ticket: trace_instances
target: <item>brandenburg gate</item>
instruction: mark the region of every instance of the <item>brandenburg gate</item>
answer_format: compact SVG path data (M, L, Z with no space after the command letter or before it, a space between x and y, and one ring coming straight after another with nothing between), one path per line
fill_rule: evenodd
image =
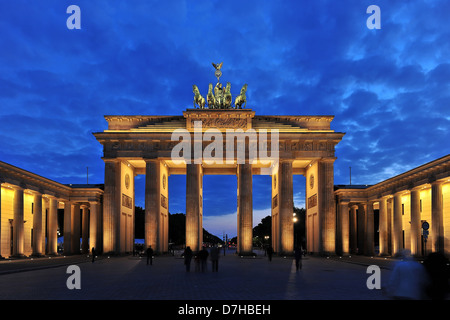
M108 129L93 134L103 146L103 159L105 163L105 173L103 207L103 252L120 253L132 251L134 239L134 179L136 175L145 175L145 246L151 246L157 252L168 252L169 175L186 175L186 245L195 251L202 248L203 188L203 175L237 175L237 214L238 254L245 255L252 254L253 175L271 175L272 181L272 207L272 245L276 253L291 253L294 248L293 215L293 175L304 175L306 179L307 238L308 252L335 253L336 214L335 209L334 176L335 147L345 135L329 128L334 116L258 115L246 105L247 84L242 85L239 96L232 97L230 82L223 86L220 82L222 64L214 64L217 85L210 84L206 98L202 96L197 86L193 86L194 98L193 107L185 110L182 115L164 116L116 116L112 115L104 116L108 124Z

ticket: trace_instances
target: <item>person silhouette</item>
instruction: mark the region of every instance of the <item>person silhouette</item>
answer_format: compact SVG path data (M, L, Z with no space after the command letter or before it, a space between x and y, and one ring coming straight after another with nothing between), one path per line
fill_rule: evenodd
M417 300L424 299L426 295L426 289L429 282L428 280L428 276L423 265L416 261L410 254L409 250L403 250L400 254L400 260L395 264L388 285L388 293L393 299L400 300Z
M449 260L445 256L445 255L439 252L433 252L427 256L423 264L428 275L430 279L429 285L427 289L427 294L430 299L435 300L442 300L446 299L450 289L449 284L450 273Z
M273 249L270 245L267 250L267 253L269 261L273 260L272 259L273 251Z
M296 270L302 269L302 249L300 247L296 247L294 253L296 265Z
M186 271L189 272L190 272L190 268L191 262L193 255L193 253L190 247L191 246L187 246L184 252L184 263L186 267Z
M150 245L146 250L147 258L147 266L150 262L150 265L152 265L153 255L153 250Z
M210 252L210 256L212 263L212 270L213 272L217 272L218 270L219 254L219 250L216 244L211 248Z

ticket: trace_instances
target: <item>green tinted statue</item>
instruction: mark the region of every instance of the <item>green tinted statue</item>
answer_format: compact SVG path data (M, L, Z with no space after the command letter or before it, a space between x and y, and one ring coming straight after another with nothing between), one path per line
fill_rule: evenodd
M194 109L196 104L202 109L204 108L205 104L205 100L202 95L201 95L197 86L195 85L193 85L194 99L194 103L193 101L194 107Z
M216 105L216 100L213 93L213 86L210 82L207 97L208 108L212 109L216 108L215 103Z
M240 94L235 100L235 108L237 109L241 109L241 106L244 105L243 108L245 108L246 102L246 96L247 84L244 84L244 85L241 90Z
M232 103L231 86L230 82L227 82L227 83L224 94L224 108L226 109L231 108Z

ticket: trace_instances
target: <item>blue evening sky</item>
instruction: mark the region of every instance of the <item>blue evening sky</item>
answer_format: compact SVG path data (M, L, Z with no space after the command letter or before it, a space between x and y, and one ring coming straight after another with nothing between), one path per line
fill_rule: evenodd
M0 0L0 160L62 183L85 183L88 166L90 183L104 183L104 169L101 146L91 133L106 129L105 115L181 115L183 110L192 107L194 83L205 96L209 83L215 81L212 62L223 62L221 82L231 82L231 92L236 95L244 83L248 83L247 106L260 115L335 115L331 129L347 133L336 149L335 184L349 184L349 166L352 167L352 184L373 184L443 156L449 153L450 95L450 1L394 1L376 0L332 1L266 0L222 1L204 0L130 1ZM204 227L218 236L236 234L236 176L204 176ZM254 176L254 224L270 213L270 177ZM170 176L170 213L185 212L185 176ZM75 4L81 8L81 29L67 29L67 6ZM381 29L368 29L365 21L372 15L365 12L369 5L377 5L381 10ZM303 176L294 176L294 205L302 207L305 201ZM144 176L137 176L136 205L143 206Z

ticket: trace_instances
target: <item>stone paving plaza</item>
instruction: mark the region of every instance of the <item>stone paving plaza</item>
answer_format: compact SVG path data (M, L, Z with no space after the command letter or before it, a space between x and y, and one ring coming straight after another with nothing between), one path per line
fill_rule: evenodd
M180 254L155 257L151 266L146 264L146 259L135 256L108 257L102 256L92 264L89 257L79 256L13 260L4 260L0 262L0 300L36 300L178 300L342 300L373 300L388 299L381 290L369 290L366 285L368 277L367 266L373 264L380 266L382 284L388 280L392 261L377 258L359 257L331 258L307 256L302 260L303 268L296 272L293 257L273 257L272 262L260 252L256 258L240 258L230 251L220 258L218 272L211 272L211 264L209 260L206 273L196 272L193 260L190 273L186 273ZM67 266L77 264L81 272L81 289L68 289L66 282L72 273L67 273Z

